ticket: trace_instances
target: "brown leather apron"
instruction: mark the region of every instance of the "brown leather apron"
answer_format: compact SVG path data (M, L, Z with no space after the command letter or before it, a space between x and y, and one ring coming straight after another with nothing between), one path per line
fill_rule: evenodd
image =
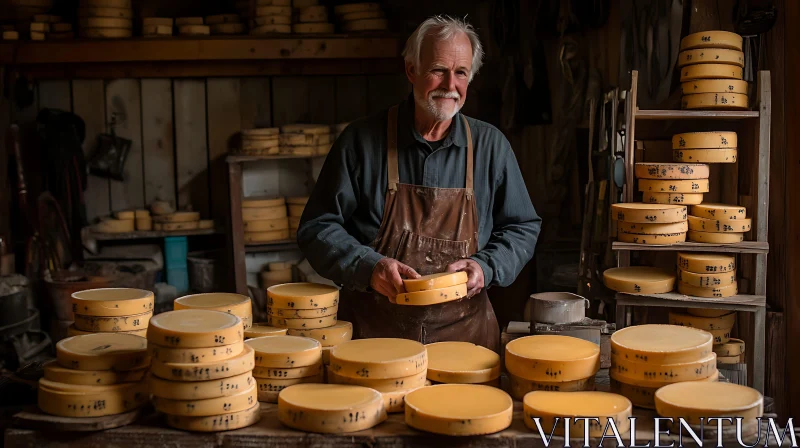
M397 119L398 107L394 106L389 110L388 127L388 186L382 222L377 236L370 246L382 255L393 258L413 268L421 275L444 272L449 264L472 255L478 251L478 223L473 186L473 146L470 127L462 115L467 134L466 188L436 188L399 183L397 144ZM473 297L429 306L411 306L391 304L386 297L374 292L364 293L342 289L338 317L353 323L355 338L395 337L416 340L424 344L442 341L468 341L499 352L499 326L485 289Z

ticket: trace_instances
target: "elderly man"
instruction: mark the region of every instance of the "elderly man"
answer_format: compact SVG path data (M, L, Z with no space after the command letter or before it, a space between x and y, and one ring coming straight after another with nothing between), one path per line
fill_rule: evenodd
M531 202L510 144L500 131L490 125L458 113L466 100L468 85L480 67L483 54L481 43L473 28L461 20L435 16L423 22L408 39L404 52L406 74L414 91L404 103L352 123L335 142L306 207L297 234L301 249L317 273L343 286L340 296L338 318L353 322L356 338L393 337L412 339L425 343L444 341L469 341L497 351L499 347L499 327L485 288L494 285L506 286L512 283L533 254L541 223ZM394 304L395 297L405 291L403 279L444 272L465 271L468 275L468 297L431 306L409 306Z

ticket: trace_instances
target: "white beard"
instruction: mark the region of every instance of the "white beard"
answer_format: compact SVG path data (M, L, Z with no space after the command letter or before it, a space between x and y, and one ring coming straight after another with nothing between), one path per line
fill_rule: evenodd
M461 106L458 101L460 99L460 95L456 92L450 92L438 89L429 93L427 98L422 97L422 94L415 90L414 93L415 103L425 110L437 121L446 121L454 117L459 111ZM434 99L437 97L454 98L456 100L451 110L447 110L439 105Z

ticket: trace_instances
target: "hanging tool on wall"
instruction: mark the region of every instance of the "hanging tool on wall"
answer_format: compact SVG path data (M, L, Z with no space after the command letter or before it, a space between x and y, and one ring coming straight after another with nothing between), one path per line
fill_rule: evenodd
M111 121L108 125L110 130L108 134L99 134L97 137L97 146L89 161L90 173L97 176L109 178L120 181L124 181L124 166L131 148L132 144L131 140L119 137L115 133L115 127L117 123L117 113L112 113Z

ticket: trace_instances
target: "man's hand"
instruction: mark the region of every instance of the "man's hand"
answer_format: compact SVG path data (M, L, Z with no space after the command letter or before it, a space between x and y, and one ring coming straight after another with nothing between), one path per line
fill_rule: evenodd
M387 297L391 303L395 303L396 295L406 292L403 282L403 278L419 278L420 276L414 269L392 258L387 257L380 260L373 270L370 282L372 289Z
M481 266L473 259L468 258L459 260L451 264L447 268L447 272L452 272L463 271L467 273L468 277L467 288L468 290L467 297L471 297L481 292L484 287L484 275Z

